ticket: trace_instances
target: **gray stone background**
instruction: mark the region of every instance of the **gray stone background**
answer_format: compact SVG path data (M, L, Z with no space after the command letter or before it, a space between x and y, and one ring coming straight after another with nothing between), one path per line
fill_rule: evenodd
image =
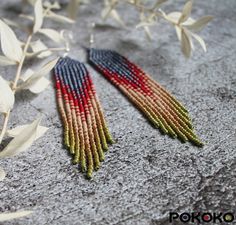
M195 1L193 12L195 18L210 14L216 17L200 35L206 40L208 51L205 55L198 45L191 60L187 60L182 56L175 32L171 26L164 22L152 28L154 42L148 42L142 31L133 29L137 16L135 12L128 8L121 8L120 12L127 22L127 29L121 29L111 19L104 24L99 18L101 2L93 0L90 7L82 6L76 25L72 26L76 39L70 56L85 62L86 55L79 45L88 43L88 24L94 21L98 23L96 31L96 46L115 49L139 65L185 104L191 114L196 131L206 145L201 149L188 144L182 144L178 141L162 135L150 125L137 109L133 107L123 95L99 74L88 66L104 109L109 128L116 142L109 150L100 170L94 174L93 180L88 181L76 166L72 165L70 157L62 146L62 126L57 112L53 86L38 96L25 92L18 94L16 104L11 116L10 127L31 122L39 115L43 114L43 125L50 127L49 131L33 145L29 151L13 158L1 160L0 165L5 168L7 175L6 179L0 183L0 212L14 211L21 209L35 210L31 216L1 224L12 225L42 224L95 225L115 224L124 225L144 225L169 224L168 217L170 211L182 212L187 211L236 212L236 99L236 26L236 1L201 0ZM19 9L19 1L1 1L0 16L15 19ZM181 9L185 1L170 1L162 8L169 12ZM6 78L13 76L14 68L0 67L0 73ZM53 26L62 29L61 25L57 24Z

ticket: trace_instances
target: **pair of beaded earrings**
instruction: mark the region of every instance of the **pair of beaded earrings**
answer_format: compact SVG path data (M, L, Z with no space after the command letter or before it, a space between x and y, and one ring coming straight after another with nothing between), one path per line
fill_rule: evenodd
M99 169L101 161L104 161L104 151L108 151L108 145L113 143L112 138L107 126L100 103L96 94L95 89L88 71L83 63L79 62L68 57L60 58L54 69L54 75L56 82L56 86L58 107L64 126L64 142L73 156L73 162L79 164L83 172L86 172L87 177L91 178L93 171ZM203 144L194 133L191 121L187 111L182 104L178 101L166 90L139 67L115 51L90 48L88 51L90 64L103 75L122 92L126 95L131 102L140 110L155 127L160 129L164 133L174 138L178 138L184 142L189 141L198 146L202 146Z

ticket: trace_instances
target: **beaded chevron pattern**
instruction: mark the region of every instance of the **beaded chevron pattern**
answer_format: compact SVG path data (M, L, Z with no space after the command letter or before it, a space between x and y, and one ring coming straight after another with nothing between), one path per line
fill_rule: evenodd
M154 126L160 129L164 133L169 135L174 138L178 137L180 139L184 142L189 141L196 145L200 146L204 145L202 143L195 134L192 125L191 120L187 111L182 104L178 101L166 90L141 69L126 58L114 51L109 50L89 49L89 59L92 65L97 69L109 80L121 90L146 116Z
M108 143L112 143L112 138L108 130L104 117L101 106L95 92L94 86L92 82L89 74L84 64L72 59L66 57L60 59L54 69L54 76L56 84L56 92L58 107L64 127L64 142L73 156L73 162L80 164L82 171L86 171L89 178L92 176L92 172L100 167L100 162L104 160L104 151L108 151Z

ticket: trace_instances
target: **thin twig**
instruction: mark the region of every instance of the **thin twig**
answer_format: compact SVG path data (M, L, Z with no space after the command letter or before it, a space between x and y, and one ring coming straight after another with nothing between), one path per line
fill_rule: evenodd
M21 73L24 62L26 55L26 53L30 44L32 38L32 34L31 33L28 37L23 50L23 54L17 68L16 75L13 83L11 88L13 92L13 94L15 94L17 87L18 81L20 78ZM0 143L1 143L4 136L7 130L8 120L9 122L10 114L11 110L8 110L8 111L5 115L4 119L3 128L0 135Z

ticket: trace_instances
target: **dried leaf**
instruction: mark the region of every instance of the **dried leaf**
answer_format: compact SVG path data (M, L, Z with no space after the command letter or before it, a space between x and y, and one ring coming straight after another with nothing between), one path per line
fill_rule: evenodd
M19 89L30 89L31 86L32 88L32 85L36 84L43 76L49 73L56 64L58 60L58 58L57 58L44 65L39 71L33 72L35 73L31 75L24 83L19 86Z
M50 82L49 80L44 77L41 77L30 84L26 85L21 87L21 86L18 88L23 89L29 89L32 93L37 94L41 93L44 90L49 86ZM34 75L34 71L30 69L27 69L25 73L21 76L21 80L25 81L24 82Z
M3 66L13 65L17 64L17 62L10 59L4 56L1 56L0 54L0 65Z
M51 10L46 16L46 17L58 22L64 23L68 23L72 24L76 22L75 21L67 17L60 15L57 14L52 12Z
M205 53L207 51L205 42L204 41L199 35L192 33L191 34L193 37L194 38L197 40L203 49Z
M0 181L3 181L5 179L6 175L6 174L3 168L1 166L0 168ZM0 213L0 215L1 215L1 214Z
M191 37L190 32L187 32L189 38L191 49L191 51L194 51L195 49L194 42L193 44L192 35Z
M177 36L179 41L181 41L181 28L180 27L176 25L175 28Z
M19 135L23 132L23 130L29 126L29 124L25 125L17 126L17 127L10 130L8 130L6 134L10 137L15 137ZM36 134L36 136L35 140L36 140L45 134L46 132L49 128L42 126L38 126Z
M42 67L39 71L35 72L34 76L36 76L36 75L41 77L47 74L53 69L57 62L59 58L55 58L57 59L54 59L49 62Z
M35 3L34 7L34 11L35 15L34 22L33 32L36 33L41 27L43 23L43 11L42 0L37 0Z
M47 78L43 77L41 78L36 82L34 83L30 86L28 88L32 93L37 94L41 93L43 91L49 86L50 82Z
M14 105L15 98L13 93L10 87L9 86L8 82L5 80L0 76L0 113L7 113L8 111L8 110L12 109L13 105Z
M201 18L192 24L190 25L188 25L185 27L192 31L197 32L202 30L213 18L212 16L205 16Z
M179 22L179 18L180 18L182 14L179 12L172 12L168 14L167 15L163 14L165 18L169 21L173 23L177 23L178 20Z
M58 31L51 29L40 29L39 32L50 38L52 40L57 43L60 43L64 41L61 35Z
M191 25L196 21L192 18L190 16L186 21L181 24L185 26Z
M23 52L21 46L21 45L12 29L5 23L1 20L0 21L0 27L1 45L2 51L6 57L14 61L20 62L18 61L20 61L23 54Z
M27 150L32 144L36 138L36 136L39 124L41 120L42 119L38 119L33 122L33 123L29 125L24 129L23 129L21 133L17 136L6 146L4 150L0 152L0 158L7 157L11 157L17 155L22 152Z
M186 30L182 29L181 36L181 49L186 58L189 58L191 54L191 45L190 40L188 34L184 31Z
M180 17L178 22L179 24L185 22L189 17L191 13L192 9L192 4L193 4L191 0L187 2L184 7L182 13L181 17Z
M19 218L24 217L29 215L34 211L18 211L20 212L8 213L0 213L0 222L4 222L5 221Z
M47 50L49 48L40 40L38 40L34 42L31 42L30 46L34 54L31 56L37 56L39 58L44 58L49 56L53 53L51 51Z
M31 69L27 69L25 73L22 75L21 75L20 79L24 81L25 81L31 77L34 73L35 72Z

